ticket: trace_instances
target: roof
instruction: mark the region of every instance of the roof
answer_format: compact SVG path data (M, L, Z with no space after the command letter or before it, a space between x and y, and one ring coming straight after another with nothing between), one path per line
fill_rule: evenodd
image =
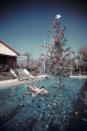
M7 44L0 40L1 45L2 44L13 52L17 54L15 55L20 55L17 51L12 48Z

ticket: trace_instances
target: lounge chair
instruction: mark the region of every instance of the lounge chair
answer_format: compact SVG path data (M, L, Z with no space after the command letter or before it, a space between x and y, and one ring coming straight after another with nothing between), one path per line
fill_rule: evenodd
M30 72L26 69L23 70L25 74L29 76L29 78L36 80L45 79L43 78L48 78L48 75L45 74L43 75L34 76L30 74Z
M11 69L10 68L10 72L16 79L17 77L17 76L15 72Z

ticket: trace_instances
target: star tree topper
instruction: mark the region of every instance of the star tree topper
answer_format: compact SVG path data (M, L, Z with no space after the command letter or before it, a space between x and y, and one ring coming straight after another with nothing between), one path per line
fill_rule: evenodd
M61 17L61 15L59 13L57 16L56 14L56 19L58 19L58 21Z

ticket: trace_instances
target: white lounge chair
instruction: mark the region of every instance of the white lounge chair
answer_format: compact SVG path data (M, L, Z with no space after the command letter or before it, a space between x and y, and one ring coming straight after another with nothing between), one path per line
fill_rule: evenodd
M45 74L43 75L34 76L30 74L30 72L26 69L23 70L25 74L29 76L29 78L36 80L38 80L48 78L48 75Z
M11 69L10 68L10 72L16 79L17 77L17 76L15 72Z

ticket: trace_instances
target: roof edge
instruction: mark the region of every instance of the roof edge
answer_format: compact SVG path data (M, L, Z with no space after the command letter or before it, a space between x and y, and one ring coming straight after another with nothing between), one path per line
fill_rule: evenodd
M1 43L14 52L18 55L20 56L22 54L19 53L8 45L8 44L3 42L3 41L0 40L0 44Z

